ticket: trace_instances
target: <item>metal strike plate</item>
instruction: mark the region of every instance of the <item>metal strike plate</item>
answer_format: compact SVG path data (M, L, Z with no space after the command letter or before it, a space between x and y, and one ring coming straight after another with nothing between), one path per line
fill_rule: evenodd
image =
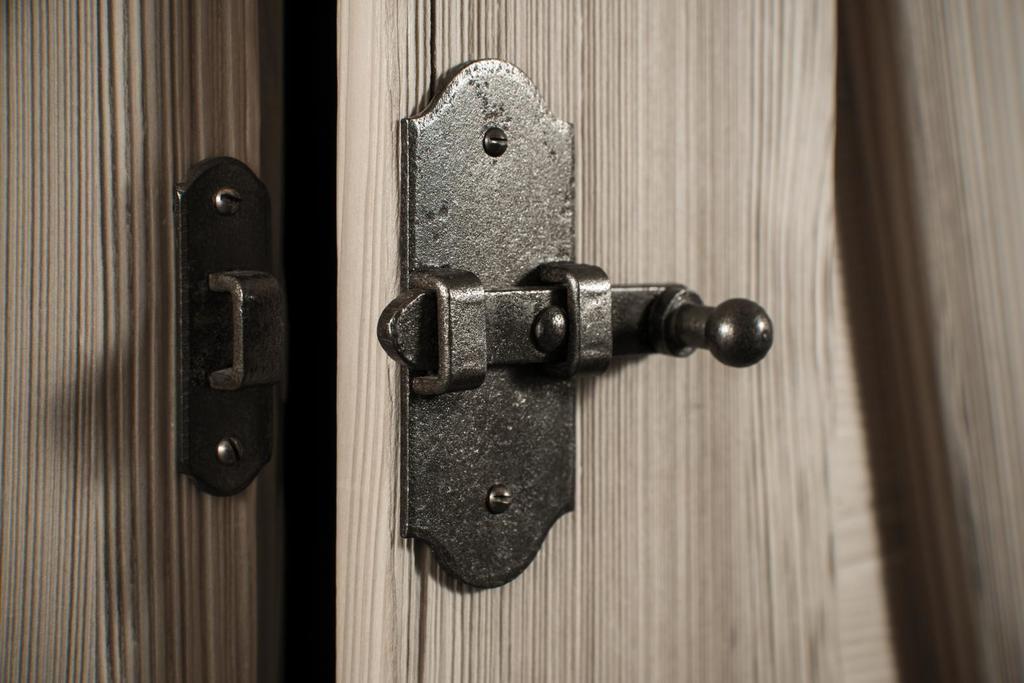
M472 272L487 291L542 283L535 270L543 264L574 261L574 143L572 126L550 114L532 82L518 68L495 59L471 63L458 70L423 114L402 121L402 288L410 288L413 273L441 269ZM498 366L487 368L483 383L473 390L426 395L412 391L409 371L403 369L401 395L403 409L401 534L428 542L443 568L466 583L480 587L500 586L520 574L534 558L554 521L573 508L575 455L574 388L572 380L553 375L540 366ZM461 306L460 311L478 322L484 309Z
M283 375L284 316L283 295L273 275L268 193L265 186L243 162L225 157L207 160L193 167L176 190L175 214L178 282L177 319L178 354L176 424L178 471L189 476L202 491L216 495L231 495L245 489L271 457L276 438L278 404L277 383Z

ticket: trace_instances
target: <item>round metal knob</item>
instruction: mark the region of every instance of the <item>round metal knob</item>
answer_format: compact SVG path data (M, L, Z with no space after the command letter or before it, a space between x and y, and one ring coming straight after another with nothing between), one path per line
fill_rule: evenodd
M684 304L673 311L665 332L672 337L674 345L709 349L716 360L733 367L744 367L752 365L763 359L772 346L773 338L772 322L763 308L753 301L737 298L728 300L713 308L696 304Z

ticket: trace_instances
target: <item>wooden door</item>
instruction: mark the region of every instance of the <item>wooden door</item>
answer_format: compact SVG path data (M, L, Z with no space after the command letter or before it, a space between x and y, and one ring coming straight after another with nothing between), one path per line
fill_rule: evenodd
M340 1L338 7L338 356L337 673L339 680L758 680L1015 679L1022 673L1020 539L1021 439L1014 408L1021 367L1010 350L1022 331L1012 293L1023 266L1015 185L1024 148L1013 124L1024 111L1019 92L1021 12L1010 3L883 3L467 0L429 3ZM682 281L714 300L741 294L761 301L776 320L776 347L757 368L736 372L699 357L623 363L579 383L576 509L556 524L531 568L500 589L477 591L459 585L438 568L429 550L398 536L398 370L378 347L372 322L398 286L398 120L421 110L436 92L438 76L464 61L485 57L511 60L533 78L556 115L577 125L577 258L604 267L614 282Z
M527 680L836 680L842 669L838 583L851 580L834 569L829 456L854 469L864 460L832 206L837 18L833 3L520 2L374 3L352 1L339 4L338 291L359 291L360 297L339 296L337 671L340 680L477 680L493 677ZM419 110L434 92L438 75L464 61L485 56L511 60L533 78L556 115L577 125L577 257L605 268L614 282L686 282L714 300L742 294L763 302L777 321L777 347L757 369L735 372L703 358L619 363L605 374L579 383L576 510L556 523L532 567L503 588L476 592L459 587L438 568L428 550L398 537L396 367L379 349L371 322L396 291L398 270L398 120ZM878 602L850 620L884 622Z
M265 475L238 497L220 498L204 495L174 469L174 297L173 188L192 164L217 153L237 156L259 171L268 149L261 146L260 9L250 0L204 3L111 0L99 2L7 2L0 4L0 308L0 677L6 681L111 680L254 680L277 671L274 554L265 530L273 526L274 475Z

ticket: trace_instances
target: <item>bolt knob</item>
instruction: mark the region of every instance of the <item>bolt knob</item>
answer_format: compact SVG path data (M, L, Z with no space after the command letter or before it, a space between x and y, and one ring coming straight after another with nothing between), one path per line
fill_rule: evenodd
M728 300L713 308L694 304L683 305L674 312L669 328L671 334L688 346L708 349L717 360L732 367L744 367L752 365L763 359L770 349L773 341L773 329L771 320L763 308L755 302L745 299L737 298Z

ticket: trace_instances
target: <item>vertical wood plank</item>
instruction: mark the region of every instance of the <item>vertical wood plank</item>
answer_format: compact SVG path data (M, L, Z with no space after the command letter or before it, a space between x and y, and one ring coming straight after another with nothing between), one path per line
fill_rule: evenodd
M0 5L0 179L1 253L0 286L3 326L0 345L0 674L4 680L254 680L257 676L257 502L262 480L238 497L222 499L201 495L175 471L173 452L173 186L191 164L211 154L232 154L259 168L260 139L257 5L248 0L220 3L107 0L100 2L6 2Z
M1020 456L1024 427L1019 417L1024 366L1018 347L1024 328L1019 291L1024 270L1024 199L1018 187L1024 163L1020 122L1024 113L1024 86L1022 82L1024 12L1016 2L846 3L841 14L844 60L849 71L850 143L860 155L844 180L852 196L843 227L861 272L870 274L863 305L854 309L855 318L872 321L879 334L863 341L865 374L875 374L876 447L902 468L908 537L912 538L907 593L922 620L917 648L929 678L949 680L1018 680L1024 677L1024 550L1024 468Z
M343 1L338 2L338 119L337 142L338 327L337 570L337 678L342 681L405 680L416 677L417 578L411 557L413 545L397 537L397 420L395 398L397 370L378 346L375 334L376 317L398 289L398 120L412 112L429 87L429 7L423 3Z

